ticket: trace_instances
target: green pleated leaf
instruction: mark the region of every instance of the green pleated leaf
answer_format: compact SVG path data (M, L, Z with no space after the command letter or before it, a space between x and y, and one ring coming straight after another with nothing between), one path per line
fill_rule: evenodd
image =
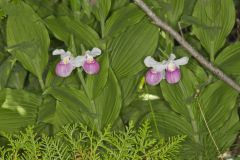
M54 113L45 120L45 122L49 123L53 125L54 133L58 132L62 127L63 126L70 123L78 123L76 122L84 123L84 119L83 121L81 114L83 114L79 111L72 110L71 108L67 107L68 105L63 102L59 101L57 101L54 109Z
M160 107L159 111L155 112L156 116L156 120L160 134L161 134L168 137L168 136L179 135L192 135L193 130L191 124L183 117L177 114L170 110L164 110L161 108ZM149 113L148 117L152 119L152 113ZM193 141L192 143L194 143Z
M24 87L25 82L27 74L27 72L18 62L13 68L12 72L9 78L7 85L8 88L19 89L23 89Z
M91 114L89 109L87 108L90 106L89 101L84 92L80 90L74 88L66 87L49 87L44 93L44 95L48 94L52 95L55 99L64 103L65 105L66 103L66 107L70 108L72 111L81 112L84 114ZM81 116L80 114L79 116Z
M182 78L180 82L174 85L168 84L165 81L161 82L161 87L165 100L169 103L172 110L171 112L159 111L156 116L160 132L167 136L179 134L187 134L188 138L184 146L184 149L181 154L183 157L187 154L194 159L199 159L201 156L204 160L210 155L210 159L218 154L205 123L205 119L218 146L222 153L225 149L229 148L237 134L240 125L237 124L239 120L236 115L237 111L235 106L238 93L221 81L217 81L206 88L206 87L201 88L200 95L196 94L196 90L198 86L197 81L193 73L183 67L181 68L182 74ZM225 137L229 142L223 141L221 137ZM190 129L185 130L186 126L190 126ZM200 114L202 109L204 117ZM179 126L178 122L182 122Z
M10 56L10 57L3 62L2 63L0 66L0 89L5 88L8 82L8 80L9 78L13 67L16 61L16 59Z
M227 47L221 52L220 52L215 61L215 62L219 67L220 68L224 71L229 74L239 75L240 73L240 67L239 63L240 55L240 44L238 41L237 43L230 45Z
M238 94L236 91L220 81L218 81L211 85L205 90L201 96L200 103L201 101L205 114L206 118L207 116L208 125L212 128L218 128L222 127L222 124L228 119L232 112L235 107L236 101Z
M92 10L94 14L98 20L104 22L107 17L111 7L111 0L97 0L95 5L94 3L93 6L93 10Z
M49 38L47 30L41 21L42 20L38 17L30 6L21 1L18 2L12 4L7 6L8 15L6 31L7 37L7 44L9 48L8 51L19 61L20 61L23 66L32 73L40 79L44 70L48 62L48 56Z
M223 152L230 147L233 143L238 133L240 127L239 122L238 112L236 106L236 102L238 95L236 91L221 81L217 81L208 87L200 96L199 101L201 107L204 113L206 120L214 138L218 146L221 150ZM208 132L206 130L204 137L206 141L203 144L206 149L204 153L217 156L218 155L217 151L213 149L214 145Z
M37 119L38 109L41 104L42 100L41 96L36 95L32 93L22 90L17 90L5 89L0 91L0 125L1 131L15 131L19 129L28 125L32 125L36 123Z
M110 59L110 64L112 67L117 77L120 78L134 75L141 71L141 70L145 68L144 64L143 63L144 58L149 55L153 55L154 52L157 46L158 38L158 29L153 25L146 19L145 19L133 26L129 27L129 29L118 37L113 39L114 40L109 41L108 46L109 55Z
M179 19L183 12L184 6L186 0L145 0L145 1L155 12L155 13L170 25L174 27L176 27Z
M138 95L137 91L138 87L138 83L140 78L139 78L140 76L137 77L135 76L131 77L127 77L120 80L122 94L123 100L123 104L124 106L128 106L137 96Z
M99 58L100 68L100 72L96 75L88 75L86 81L86 83L90 96L91 99L95 99L102 91L106 84L108 79L109 61L108 55L107 53L103 53L103 55Z
M128 27L137 23L144 17L144 14L136 5L130 4L128 6L121 8L113 13L107 20L105 27L105 36L108 37L112 37L122 32L128 28L126 27Z
M129 4L129 1L127 0L111 0L112 2L112 3L111 7L112 5L111 9L114 10L115 10L122 7L127 6L125 5Z
M193 25L193 32L201 42L203 46L207 51L213 61L214 57L219 50L224 45L226 38L231 31L235 22L235 13L234 4L232 0L227 1L225 0L198 0L195 6L194 12L193 13L193 17L196 17L200 23L208 27L209 28Z
M171 85L164 81L160 83L164 98L167 100L173 109L174 110L178 113L182 115L184 115L184 117L189 118L189 112L187 108L188 104L190 106L194 96L196 88L198 85L197 79L195 77L192 72L184 67L181 67L181 73L182 77L179 83Z
M60 40L64 41L66 45L70 46L71 40L71 36L73 36L76 44L82 44L88 48L91 48L95 46L101 48L102 44L100 43L100 39L98 34L92 28L85 24L79 21L76 21L68 17L61 17L57 18L53 17L48 17L45 21L48 27L54 35L54 36Z
M112 70L110 69L107 83L101 94L94 100L97 117L97 128L99 128L101 129L105 127L110 124L113 124L115 120L119 117L119 115L121 108L122 101L121 92L117 79L114 74Z
M171 24L174 26L176 26L179 19L182 13L183 13L184 5L185 0L168 0L169 5L170 3L171 9L167 11L166 16L166 18L169 22Z

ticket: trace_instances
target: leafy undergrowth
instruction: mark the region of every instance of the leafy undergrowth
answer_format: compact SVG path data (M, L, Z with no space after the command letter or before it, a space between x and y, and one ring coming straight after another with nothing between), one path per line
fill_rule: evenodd
M180 143L184 140L185 136L178 136L165 140L158 141L151 135L150 124L149 122L145 122L138 130L135 130L133 123L130 123L129 127L127 127L125 132L115 132L110 130L110 127L106 128L103 132L94 132L81 124L67 125L54 137L49 137L44 135L38 136L33 132L33 127L29 127L23 132L16 134L3 133L3 135L9 142L7 146L0 149L0 159L3 160L44 160L96 160L100 159L113 160L130 160L155 159L166 160L175 159L180 149Z

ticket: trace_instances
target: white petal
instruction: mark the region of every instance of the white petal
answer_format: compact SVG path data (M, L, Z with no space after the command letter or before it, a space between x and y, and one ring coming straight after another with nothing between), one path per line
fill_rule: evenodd
M189 59L188 57L183 57L181 58L176 60L173 62L177 65L184 65L188 63Z
M147 67L151 67L156 64L157 64L157 61L153 60L155 59L150 56L148 56L144 59L144 63Z
M147 56L144 60L144 64L148 67L151 67L157 71L161 71L165 69L166 67L166 65L162 63L155 61L151 56Z
M89 54L89 52L85 54L88 54L90 56L95 57L101 54L101 50L98 48L93 48L90 52Z
M70 57L71 59L72 55L70 51L68 51L62 54L61 55L61 59L64 59L66 57Z
M85 57L86 56L77 56L77 57L71 60L70 63L75 67L79 67L83 66L84 61L86 60Z
M169 57L168 61L172 61L176 58L175 54L171 53Z
M66 52L62 49L55 49L52 53L52 55L60 55L65 53Z

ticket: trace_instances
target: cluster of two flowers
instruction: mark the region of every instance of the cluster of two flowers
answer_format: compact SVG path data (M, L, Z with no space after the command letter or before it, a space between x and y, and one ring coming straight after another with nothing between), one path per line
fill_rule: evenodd
M63 77L68 77L74 69L78 67L82 67L84 71L88 74L96 74L100 71L100 67L99 63L93 58L101 54L101 50L98 48L94 48L90 51L85 51L85 55L81 56L73 57L71 53L68 51L66 52L62 49L57 49L53 51L53 55L59 55L61 56L61 60L56 66L56 67L55 71L58 76ZM160 62L155 61L152 57L149 56L145 58L144 62L147 67L151 67L151 69L146 73L145 78L146 82L150 85L157 85L162 79L166 79L168 83L178 83L181 77L180 69L180 65L184 65L188 63L188 57L183 57L179 59L175 60L176 58L175 54L170 54L169 60Z
M179 82L181 78L180 66L188 63L189 59L188 57L183 57L179 59L176 59L176 57L174 54L170 54L169 58L167 61L163 60L162 62L158 62L153 59L153 58L149 56L145 58L144 62L147 67L151 67L151 69L149 69L145 76L145 79L148 84L153 86L159 84L162 79L166 79L167 82L171 84L173 84Z

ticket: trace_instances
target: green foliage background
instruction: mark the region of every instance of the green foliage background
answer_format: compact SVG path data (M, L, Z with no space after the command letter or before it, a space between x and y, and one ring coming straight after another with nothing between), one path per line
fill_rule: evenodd
M189 64L181 68L182 78L178 84L171 85L163 81L156 87L147 87L142 79L146 70L143 61L146 56L150 55L159 60L166 59L171 52L175 53L178 57L188 55L184 49L180 46L166 33L157 28L137 6L127 0L61 0L12 0L0 0L0 130L11 133L22 129L29 125L34 125L37 132L52 135L58 132L64 124L80 122L95 130L101 130L112 123L114 130L124 130L126 124L132 120L137 128L146 119L150 120L155 136L160 136L165 138L178 135L186 135L179 159L199 159L210 160L217 159L219 154L211 138L199 109L202 108L204 115L221 154L225 152L233 143L240 129L238 113L238 93L227 85L217 79L213 75L203 68L191 57ZM228 42L228 37L234 26L236 18L233 0L144 0L148 5L162 18L178 31L183 31L183 36L208 59L233 78L239 81L240 67L238 60L240 56L240 42ZM83 54L83 49L90 49L94 47L102 48L103 53L98 59L101 65L101 72L95 76L86 75L79 69L74 71L70 77L62 79L56 76L54 70L59 59L50 55L55 48L63 48L72 52L75 56Z

